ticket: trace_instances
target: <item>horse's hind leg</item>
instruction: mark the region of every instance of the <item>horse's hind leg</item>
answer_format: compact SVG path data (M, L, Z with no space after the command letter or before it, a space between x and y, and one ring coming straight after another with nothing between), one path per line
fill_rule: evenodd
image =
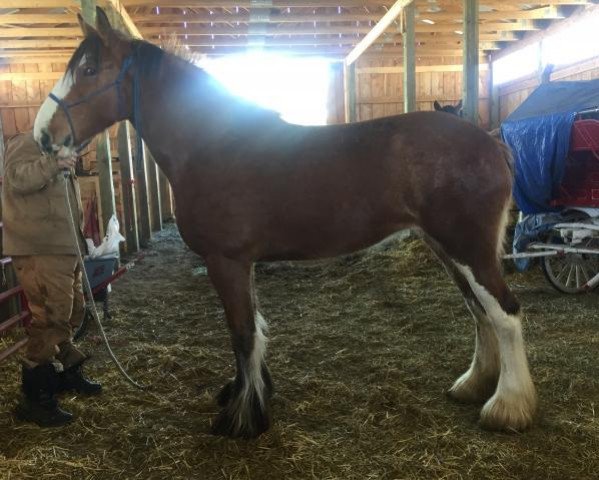
M270 376L265 362L266 344L265 332L266 326L263 318L257 310L253 281L253 265L248 262L241 262L228 259L222 256L207 256L206 261L209 276L216 289L223 304L232 339L232 344L236 361L236 375L233 381L225 385L217 399L223 409L213 423L212 430L214 434L248 438L256 437L270 427L270 416L269 399L272 388Z
M425 236L425 240L444 265L448 273L452 277L464 296L465 302L475 321L475 329L476 335L474 355L469 369L460 377L456 381L447 394L459 401L470 403L482 403L492 396L496 388L500 372L500 364L498 344L497 338L492 324L471 288L466 278L458 269L454 263L438 243L429 237Z
M500 373L496 391L483 407L481 414L481 425L486 428L497 430L523 430L531 425L536 406L536 393L529 370L522 334L518 303L501 276L498 259L494 258L468 266L455 261L455 265L465 278L491 323L497 337L500 363Z

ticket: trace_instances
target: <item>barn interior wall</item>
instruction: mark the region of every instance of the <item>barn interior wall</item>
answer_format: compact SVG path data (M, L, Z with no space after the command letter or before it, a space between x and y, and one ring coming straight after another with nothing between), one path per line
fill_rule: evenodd
M403 113L403 76L401 59L385 58L365 58L358 61L356 70L357 120L366 120ZM440 60L428 59L422 59L417 62L416 71L416 110L433 110L433 104L436 99L443 105L448 104L456 104L462 97L462 63L461 58L448 57ZM489 127L489 116L490 82L489 71L485 64L481 64L479 80L479 124L484 128Z
M499 107L500 119L503 120L521 104L539 84L540 80L538 76L535 75L513 81L499 86ZM551 81L563 80L572 81L590 80L599 78L599 57L595 57L578 63L554 69L550 77Z
M8 139L17 134L31 130L39 107L66 68L66 63L34 63L14 64L0 65L0 118L2 122L2 130L5 144ZM84 170L90 174L89 178L82 178L82 197L84 204L100 193L96 174L96 141L93 141L87 149L82 152L82 161ZM113 162L113 176L118 220L123 224L122 211L122 190L119 164L117 160L117 126L109 129ZM101 212L98 211L98 217L101 218ZM100 232L103 232L103 226L100 226Z

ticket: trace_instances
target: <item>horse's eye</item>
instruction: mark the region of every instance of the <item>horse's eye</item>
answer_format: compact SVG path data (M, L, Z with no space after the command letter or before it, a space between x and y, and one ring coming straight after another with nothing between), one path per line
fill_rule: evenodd
M89 67L85 67L83 72L85 76L92 76L96 74L96 70L94 67L88 66Z

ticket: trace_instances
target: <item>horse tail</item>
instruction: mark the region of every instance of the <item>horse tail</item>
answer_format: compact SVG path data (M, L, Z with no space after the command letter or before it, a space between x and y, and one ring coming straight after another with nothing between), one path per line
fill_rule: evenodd
M509 217L512 204L512 196L510 195L505 203L498 227L498 233L497 254L498 258L502 257L504 253L506 244L505 245L506 237L506 228L509 222ZM502 141L496 139L499 149L500 154L503 158L507 166L510 173L509 181L510 183L510 193L513 186L513 181L515 169L513 156L510 147Z
M496 139L497 144L504 159L513 177L515 170L514 159L510 148L507 144L500 140Z

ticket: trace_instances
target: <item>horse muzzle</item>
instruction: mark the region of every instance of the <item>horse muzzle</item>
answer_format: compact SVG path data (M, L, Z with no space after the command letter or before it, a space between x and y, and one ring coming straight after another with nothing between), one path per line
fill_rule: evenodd
M67 134L61 142L57 142L46 129L42 129L41 134L39 139L36 139L38 142L42 150L47 153L55 153L61 151L65 153L69 151L75 150L74 145L73 138L71 134Z

